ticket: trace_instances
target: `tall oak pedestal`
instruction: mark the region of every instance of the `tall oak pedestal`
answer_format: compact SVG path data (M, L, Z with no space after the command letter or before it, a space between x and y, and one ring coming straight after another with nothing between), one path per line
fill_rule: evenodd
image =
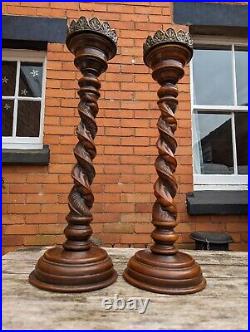
M192 41L189 35L181 30L176 32L171 28L166 31L157 31L153 37L149 36L144 45L144 61L146 65L152 69L152 76L154 80L158 82L161 87L158 91L158 106L161 113L157 125L159 133L159 138L157 142L158 156L155 162L155 166L158 176L154 186L154 192L156 199L153 207L152 216L152 222L155 228L151 235L154 243L149 249L138 251L130 260L123 276L127 282L139 288L154 292L168 294L185 294L198 292L204 288L206 283L199 266L192 257L184 253L179 252L174 245L178 237L174 230L176 225L177 211L174 202L174 198L177 192L177 184L174 175L177 164L175 156L177 145L174 135L177 125L175 114L178 102L177 98L178 94L176 84L184 76L184 66L192 59Z
M29 279L30 283L39 288L50 291L65 292L80 292L96 290L112 284L117 279L117 274L114 270L112 262L106 251L94 245L90 239L92 232L90 224L93 218L90 210L94 201L94 197L90 187L95 176L95 171L92 161L97 153L94 140L98 129L95 120L98 110L98 103L100 84L98 77L107 70L107 61L115 57L117 37L115 31L111 29L107 22L101 22L96 18L89 20L82 17L77 21L72 21L69 30L66 42L68 48L75 56L74 64L84 76L78 82L80 88L78 93L80 98L78 109L80 121L76 131L78 142L73 150L77 162L72 171L72 176L74 183L68 199L69 213L66 217L68 224L64 231L66 239L63 245L47 250L37 263L35 269L30 275Z

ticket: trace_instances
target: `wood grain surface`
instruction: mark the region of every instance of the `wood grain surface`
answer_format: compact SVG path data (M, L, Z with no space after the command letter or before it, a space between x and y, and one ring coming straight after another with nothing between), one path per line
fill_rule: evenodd
M117 282L104 289L87 293L71 294L52 293L40 290L30 285L27 277L34 267L37 260L47 248L31 249L24 249L9 253L3 256L3 329L33 329L38 330L51 329L55 330L64 329L72 330L77 329L167 329L195 329L225 329L229 330L236 329L247 330L247 253L241 252L184 251L193 256L196 261L200 264L207 282L207 287L203 291L190 295L181 295L175 296L158 294L138 289L126 283L121 276L128 260L138 249L126 248L107 248L119 276ZM102 306L102 298L107 297L112 297L116 294L125 299L137 297L149 298L150 302L144 315L136 311L127 310L107 311Z

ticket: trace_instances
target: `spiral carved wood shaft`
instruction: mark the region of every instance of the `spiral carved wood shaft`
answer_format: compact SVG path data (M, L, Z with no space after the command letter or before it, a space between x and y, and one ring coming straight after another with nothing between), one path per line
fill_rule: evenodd
M157 199L153 206L152 221L155 227L154 231L152 233L152 237L155 242L151 247L152 252L160 254L168 253L169 254L175 254L177 251L173 245L178 238L178 235L174 232L174 228L176 225L177 211L173 200L177 192L177 184L173 174L175 171L177 164L175 157L174 157L177 145L174 135L177 125L177 123L174 115L178 103L177 99L178 91L176 85L172 83L165 83L158 91L159 100L158 105L161 112L157 125L159 133L159 138L157 142L157 146L159 155L156 160L155 166L158 176L159 176L154 185L154 193Z
M69 225L66 227L64 232L67 239L63 245L65 249L72 250L88 250L91 244L89 239L92 234L92 230L90 224L93 218L90 210L94 201L94 197L90 187L95 176L95 170L92 161L96 155L96 149L94 141L97 131L97 126L95 120L95 118L98 112L98 106L97 101L99 97L100 82L94 74L87 71L82 74L84 75L78 82L80 89L78 93L80 97L80 102L78 106L79 115L81 120L77 128L77 134L78 142L74 149L74 154L77 162L72 171L72 176L74 184L68 198L68 204L70 211L66 218Z

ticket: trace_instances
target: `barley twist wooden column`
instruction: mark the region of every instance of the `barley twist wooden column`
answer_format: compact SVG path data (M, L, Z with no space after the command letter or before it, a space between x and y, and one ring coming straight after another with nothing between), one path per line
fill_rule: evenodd
M78 92L80 99L78 107L80 122L76 131L78 142L73 150L77 162L72 171L72 176L74 184L68 198L69 213L66 217L68 224L64 231L66 239L63 245L48 250L38 261L35 269L30 276L30 283L45 290L64 292L79 292L95 290L108 286L116 280L118 274L114 271L112 262L106 251L94 245L90 239L92 232L90 224L93 218L91 211L94 200L94 196L91 190L91 185L95 176L95 170L92 161L96 155L96 150L94 139L97 133L97 127L95 119L98 112L98 106L97 102L100 95L99 90L101 86L98 77L107 70L107 61L113 58L116 52L117 35L107 22L101 22L96 18L88 19L82 17L77 21L71 21L66 42L68 48L75 56L74 65L79 69L83 76L78 82L80 88Z
M177 192L177 184L174 174L177 164L175 156L177 145L174 135L177 125L175 114L178 102L177 98L178 94L177 83L184 75L184 66L192 59L192 41L189 34L181 30L176 32L171 28L166 31L157 31L153 37L149 36L144 45L144 61L146 65L152 69L152 76L154 80L158 82L161 87L158 91L160 116L157 125L159 133L159 138L157 142L158 156L155 163L158 178L154 186L154 192L156 199L153 207L152 216L152 222L155 228L151 235L154 242L150 249L138 251L130 260L124 274L124 279L136 287L155 292L169 294L182 294L193 293L201 290L205 287L206 283L199 266L190 255L179 252L174 245L178 237L174 230L176 225L177 213L176 207L174 203L174 198Z

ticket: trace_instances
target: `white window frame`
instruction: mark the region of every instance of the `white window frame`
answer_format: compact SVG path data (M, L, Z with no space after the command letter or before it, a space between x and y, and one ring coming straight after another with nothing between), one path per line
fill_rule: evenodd
M2 136L2 149L43 149L44 122L45 102L46 78L47 57L45 51L37 51L22 49L2 49L2 61L17 61L16 81L15 92L14 96L2 96L2 100L14 100L13 121L13 136ZM18 100L41 101L40 122L39 137L17 137L16 134L17 119L18 105ZM26 97L18 96L19 90L20 64L22 62L35 62L42 63L43 67L42 88L41 97Z
M248 175L230 174L196 174L194 166L195 164L195 153L193 152L193 170L194 190L247 190L248 186ZM234 173L238 172L235 161L237 159L236 142L234 120L234 111L248 112L248 106L237 106L236 74L236 69L235 58L233 55L232 67L233 65L233 77L234 99L235 106L218 105L194 105L194 94L193 71L193 59L190 63L190 93L191 97L192 139L193 145L195 141L194 111L214 111L223 110L227 112L231 110L232 112L232 141L233 147L234 169ZM243 38L239 38L214 36L193 35L194 43L194 47L199 45L216 46L232 46L232 51L234 52L236 46L240 46L247 47L248 45L247 39ZM193 150L194 152L194 144L193 146Z

